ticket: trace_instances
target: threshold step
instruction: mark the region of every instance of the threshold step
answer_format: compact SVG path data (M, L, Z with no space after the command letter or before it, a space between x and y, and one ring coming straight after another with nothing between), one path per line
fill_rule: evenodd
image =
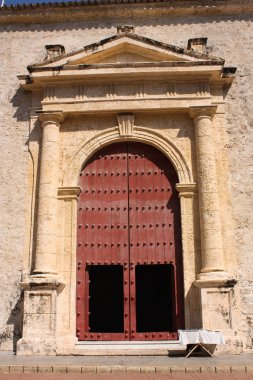
M99 342L84 341L76 343L75 348L75 355L166 355L172 356L183 355L186 351L186 345L182 345L177 341L158 341L160 342L148 341L116 342L109 341L111 342Z

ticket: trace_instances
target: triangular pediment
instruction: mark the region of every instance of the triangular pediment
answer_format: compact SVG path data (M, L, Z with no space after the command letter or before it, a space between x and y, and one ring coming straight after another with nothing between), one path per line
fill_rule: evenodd
M86 54L78 59L74 59L67 63L67 65L92 64L115 63L126 63L149 62L172 61L186 61L185 57L178 56L177 54L173 54L168 52L161 51L161 49L156 49L141 45L130 40L126 38L124 40L118 41L110 46L105 46L105 48L97 51L95 51L90 54Z
M64 67L85 65L118 64L125 64L161 62L172 62L193 63L202 61L206 61L210 62L210 58L215 61L221 63L222 59L210 57L204 54L166 44L131 33L123 33L125 34L117 35L87 46L77 51L51 58L43 62L30 66L30 68L35 68L60 67L58 66Z

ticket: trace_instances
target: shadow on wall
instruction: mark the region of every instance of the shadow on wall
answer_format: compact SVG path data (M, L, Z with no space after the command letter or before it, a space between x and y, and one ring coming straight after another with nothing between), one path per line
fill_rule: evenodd
M186 329L201 329L202 327L201 306L201 302L199 289L194 285L191 285L185 297L185 307L187 310L191 310L190 317L188 313L186 316Z
M29 247L30 256L28 260L29 264L29 271L33 272L35 257L35 240L37 228L37 224L36 219L38 206L37 202L38 198L38 187L40 171L41 149L40 150L42 135L42 131L39 124L38 119L31 127L30 118L30 113L32 109L32 92L25 91L21 88L18 88L11 100L14 110L15 108L14 116L18 122L27 122L27 140L24 142L27 147L33 167L33 171L32 174L33 178L32 183L32 187L35 186L35 192L32 193L30 208L31 225L30 236L30 249ZM37 173L35 174L33 151L31 151L30 147L30 143L34 142L38 142L39 146L38 167ZM37 109L40 109L39 105Z
M33 129L29 134L29 137L27 141L28 148L31 159L33 163L33 189L35 185L35 189L32 195L31 204L31 214L30 212L31 219L30 242L29 253L30 251L29 268L32 274L35 266L35 251L36 247L37 225L38 206L39 186L41 154L42 134L42 129L38 120L37 120ZM39 145L38 153L38 157L37 170L35 170L34 163L34 159L33 154L29 146L29 142L34 142L32 141L37 141Z
M23 292L22 292L14 308L13 308L9 317L6 324L5 330L0 333L0 350L11 351L16 352L17 344L18 340L22 337L23 319Z
M8 284L8 292L10 297L9 299L11 304L5 311L6 318L8 318L3 325L0 331L0 350L9 351L16 351L17 343L22 336L23 322L23 292L17 295L18 285L14 278L13 282ZM9 100L12 106L12 113L6 117L5 122L9 125L10 137L17 139L22 146L28 145L27 140L27 136L29 140L30 111L32 104L31 92L25 92L20 88L17 87L13 97ZM20 267L17 266L14 270L20 272L24 269L21 263ZM19 85L15 83L14 86ZM16 253L20 255L20 252Z
M32 103L32 93L27 91L25 91L19 87L15 93L11 100L12 105L15 110L14 116L18 122L29 122L30 118L30 114Z

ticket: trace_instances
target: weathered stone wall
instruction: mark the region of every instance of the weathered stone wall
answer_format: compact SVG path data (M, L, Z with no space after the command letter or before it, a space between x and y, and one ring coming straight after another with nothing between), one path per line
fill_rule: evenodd
M218 162L218 173L222 183L227 184L231 193L231 210L233 217L231 228L226 230L226 236L229 242L226 246L226 255L230 257L230 250L236 249L239 282L235 290L241 297L242 324L240 328L246 339L246 348L252 347L253 286L251 269L253 264L252 254L253 246L252 236L253 228L251 183L253 179L252 160L253 126L252 101L253 89L252 70L253 32L251 15L203 16L175 16L171 15L159 16L145 14L145 10L136 16L132 6L127 5L120 16L109 7L107 14L100 18L99 14L90 20L72 21L50 24L15 25L11 24L1 26L1 79L0 83L1 103L1 132L0 167L1 172L0 263L1 270L0 281L0 349L12 349L13 334L18 337L21 332L20 324L22 299L19 286L22 270L27 270L29 261L29 245L31 244L29 223L31 198L27 196L27 179L29 155L29 143L37 144L39 134L38 127L29 135L30 124L29 109L32 105L30 95L22 92L18 87L17 74L26 74L26 65L44 60L45 55L44 44L63 44L67 52L77 49L115 34L117 25L132 24L136 26L135 33L167 43L186 48L188 38L201 37L208 37L208 50L210 54L224 58L227 65L238 67L235 81L226 96L227 120L222 126L222 148L229 161ZM229 165L230 176L223 178L224 165ZM30 160L30 175L33 176L33 161ZM224 215L229 214L229 205L225 205ZM25 228L29 239L24 240ZM221 200L223 194L220 189Z

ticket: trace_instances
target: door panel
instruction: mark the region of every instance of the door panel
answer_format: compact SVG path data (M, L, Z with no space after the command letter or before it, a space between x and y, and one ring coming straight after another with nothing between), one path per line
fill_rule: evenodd
M90 265L87 269L89 276L89 325L91 333L97 332L106 333L124 333L124 316L123 299L124 295L123 288L123 265Z
M128 202L127 153L127 145L122 144L111 146L100 151L91 158L80 173L80 184L82 191L79 198L77 244L77 335L80 340L91 339L102 339L106 340L119 339L125 339L124 330L120 333L116 333L113 327L111 332L104 332L101 327L98 331L93 331L94 323L90 325L89 322L93 316L90 309L90 297L95 296L90 289L90 282L89 273L91 266L96 265L106 266L118 264L124 266L124 284L127 283L124 287L124 313L129 315L128 280L128 273L127 273L129 257L128 214ZM130 323L126 317L125 327L128 331L127 325ZM106 310L104 310L104 318L107 319ZM108 294L108 302L110 302L110 298ZM93 318L96 319L95 313Z
M136 265L135 269L136 287L136 330L141 333L145 332L146 333L151 331L156 332L164 332L173 330L174 324L174 275L173 266L170 264L160 264L156 265Z
M166 329L162 328L143 332L137 332L137 321L136 314L141 315L137 306L143 302L137 302L136 295L136 273L137 266L141 265L150 267L146 270L143 267L142 272L146 273L145 278L150 275L149 283L153 283L153 290L159 288L159 276L156 277L157 283L152 282L156 280L152 277L159 267L161 277L165 267L161 267L161 264L171 264L173 279L176 280L174 275L175 265L175 245L173 215L180 212L179 208L178 195L174 190L177 180L174 168L166 158L157 150L147 145L135 143L136 144L129 144L128 151L129 185L129 213L130 267L131 285L130 289L131 335L131 340L154 339L175 339L176 323L175 325L176 318L175 301L173 296L167 303L165 297L163 304L165 308L160 310L156 309L156 320L151 321L150 315L153 314L153 304L151 298L149 304L149 313L146 308L147 317L146 318L150 323L150 327L157 325L158 321L162 319L162 314L167 315L167 306L170 302L170 318L171 322L167 325L171 329ZM168 276L168 283L172 276ZM176 248L181 252L180 246ZM173 201L176 196L177 202ZM170 283L174 288L174 284ZM144 304L148 307L148 303ZM152 269L152 266L157 267Z
M179 199L175 187L177 175L169 160L156 149L144 144L128 142L111 145L101 150L90 159L80 174L80 185L82 190L79 200L77 246L77 335L80 340L112 340L177 339L176 330L184 326L180 216ZM114 293L114 285L119 292Z

